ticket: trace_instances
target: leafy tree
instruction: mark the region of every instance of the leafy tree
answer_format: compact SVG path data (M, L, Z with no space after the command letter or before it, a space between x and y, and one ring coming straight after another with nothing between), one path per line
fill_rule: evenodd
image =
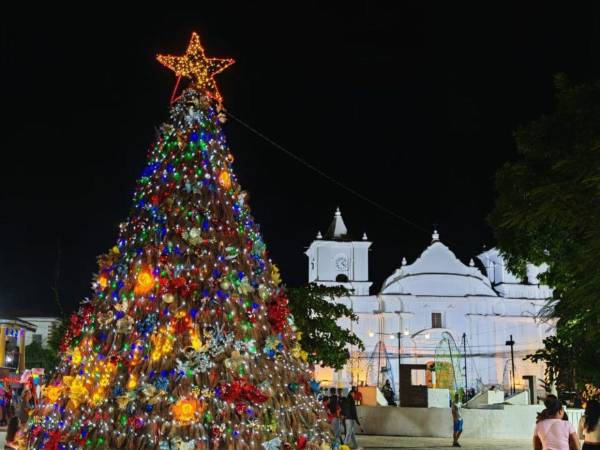
M48 348L44 348L39 342L33 342L26 346L26 368L44 368L46 374L53 371L58 362L58 354L54 351Z
M554 111L518 129L516 135L518 160L508 163L497 172L496 179L498 199L489 219L500 249L505 255L509 268L515 272L524 275L526 261L538 264L547 263L548 269L541 280L554 288L554 297L546 311L547 316L557 319L557 336L546 340L544 349L529 357L535 361L544 360L548 366L547 375L564 390L581 389L585 382L600 384L600 273L597 269L600 245L600 82L572 85L563 74L555 78L556 92L556 106Z
M59 348L64 336L67 329L68 323L67 319L63 318L58 324L52 328L48 338L47 347L53 351L57 354L60 352Z
M47 346L43 347L39 342L33 342L26 346L26 367L29 368L40 367L45 369L45 374L52 375L60 359L59 346L66 329L65 321L63 319L58 326L53 327L49 335Z
M302 349L308 353L308 359L310 363L328 366L338 370L344 366L350 357L348 346L356 346L364 351L363 343L353 332L338 325L338 320L346 318L351 322L359 320L355 313L344 304L335 302L336 299L350 296L350 291L342 286L329 287L311 283L307 285L295 288L287 288L290 310L294 317L294 321L298 329L303 334L300 342Z

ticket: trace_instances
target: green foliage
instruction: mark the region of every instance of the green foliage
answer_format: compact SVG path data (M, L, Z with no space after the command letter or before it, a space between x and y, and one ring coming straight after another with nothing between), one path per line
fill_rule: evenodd
M63 318L60 323L56 326L52 328L48 338L48 342L47 347L58 354L59 352L59 348L64 336L67 329L68 323L67 319Z
M577 357L575 348L572 343L557 336L552 336L544 339L544 348L540 349L533 354L526 357L534 362L542 362L546 364L545 374L546 378L543 384L546 391L550 392L552 385L555 385L562 398L568 398L578 391L573 373L574 367L572 363Z
M41 343L33 342L26 346L26 357L25 361L27 369L34 368L44 368L46 373L52 372L55 368L59 360L58 355L56 352L50 349L42 347Z
M59 325L54 327L49 334L47 347L43 347L40 343L33 342L26 346L26 368L44 368L47 375L51 375L54 371L60 360L59 346L66 329L66 323L63 319Z
M556 109L516 131L516 143L519 156L516 161L508 163L497 172L496 179L498 197L495 208L488 218L500 248L507 260L509 269L523 276L526 261L548 264L548 270L542 277L542 281L554 288L554 299L546 310L547 315L557 319L557 337L545 340L546 348L529 357L535 361L544 360L548 365L548 377L557 382L562 389L582 388L585 382L600 383L600 273L597 269L600 243L600 82L572 86L564 75L556 76Z
M286 291L288 296L290 309L294 317L295 325L302 334L301 346L308 354L310 363L323 365L340 370L351 357L347 346L356 346L364 351L363 343L351 330L340 327L337 323L338 319L348 319L348 325L359 319L351 309L341 303L335 303L336 299L347 297L352 293L342 286L328 287L312 283L298 288L287 288Z

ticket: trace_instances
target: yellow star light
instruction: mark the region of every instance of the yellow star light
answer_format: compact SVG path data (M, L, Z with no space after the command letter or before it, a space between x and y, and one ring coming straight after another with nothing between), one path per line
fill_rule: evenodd
M186 52L183 56L163 55L157 55L158 61L165 66L174 71L177 76L183 76L192 80L194 88L205 93L216 100L220 103L222 98L215 81L214 76L236 62L232 59L206 58L199 36L196 32L193 32Z

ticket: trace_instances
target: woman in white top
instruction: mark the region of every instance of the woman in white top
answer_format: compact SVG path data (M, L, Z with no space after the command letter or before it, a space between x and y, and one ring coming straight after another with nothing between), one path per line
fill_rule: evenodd
M579 438L584 440L582 450L600 450L600 403L596 400L591 400L587 402L585 413L580 419L578 429Z
M545 402L546 408L538 416L533 439L533 446L534 450L581 450L577 433L572 424L568 421L563 419L565 412L559 400L555 396L548 397Z

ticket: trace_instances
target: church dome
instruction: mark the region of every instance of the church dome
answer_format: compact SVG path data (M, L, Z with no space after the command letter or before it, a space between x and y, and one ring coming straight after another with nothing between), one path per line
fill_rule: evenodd
M385 280L381 292L383 294L402 294L420 296L434 296L455 297L484 296L497 297L496 293L492 288L489 279L484 275L473 265L468 266L461 262L448 247L439 241L439 234L434 232L432 244L411 264L404 264Z

